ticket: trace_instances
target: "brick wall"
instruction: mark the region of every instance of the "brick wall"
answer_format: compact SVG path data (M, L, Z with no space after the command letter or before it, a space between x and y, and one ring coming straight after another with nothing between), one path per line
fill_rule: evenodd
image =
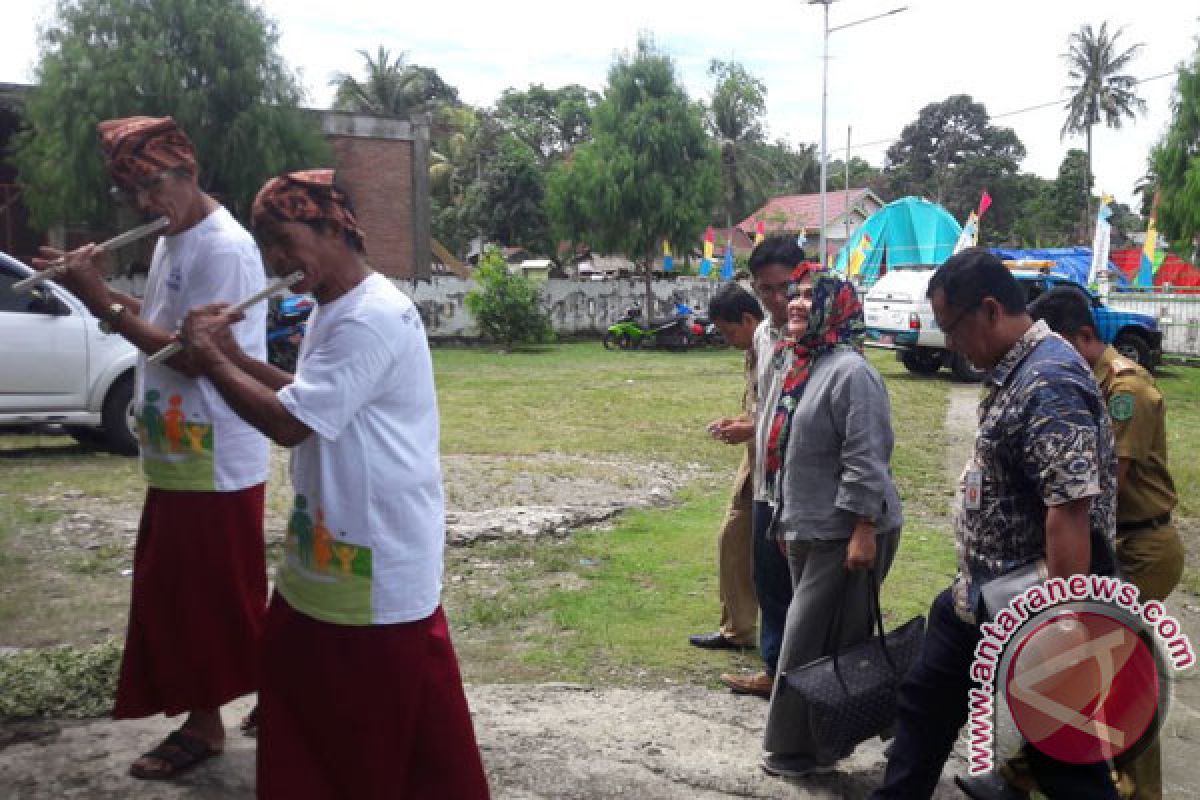
M351 194L359 220L365 230L368 261L376 270L393 277L405 279L429 277L428 127L420 123L324 111L321 115L322 128L334 152L338 180Z

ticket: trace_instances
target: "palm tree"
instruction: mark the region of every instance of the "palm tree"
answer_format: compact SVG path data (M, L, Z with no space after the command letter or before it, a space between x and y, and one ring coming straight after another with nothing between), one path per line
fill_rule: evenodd
M725 62L715 59L710 62L709 73L717 79L706 113L706 123L719 148L721 161L722 194L727 226L731 226L743 198L745 181L749 172L756 176L764 170L754 169L762 161L753 151L753 146L763 143L763 128L761 119L765 113L766 85L737 62Z
M1068 65L1070 99L1063 105L1067 115L1060 135L1086 133L1088 210L1090 220L1091 187L1094 179L1093 162L1092 128L1102 121L1108 128L1119 129L1125 119L1146 111L1147 103L1133 91L1138 79L1123 72L1145 45L1139 42L1119 51L1117 42L1125 28L1119 29L1110 36L1105 21L1097 32L1087 23L1068 38L1068 52L1061 55Z
M458 104L457 90L443 81L434 69L406 63L407 53L401 52L394 57L387 48L379 46L374 56L364 50L357 51L365 62L365 78L361 81L347 73L335 73L329 83L337 88L332 107L338 110L362 112L382 116L407 118L414 114Z

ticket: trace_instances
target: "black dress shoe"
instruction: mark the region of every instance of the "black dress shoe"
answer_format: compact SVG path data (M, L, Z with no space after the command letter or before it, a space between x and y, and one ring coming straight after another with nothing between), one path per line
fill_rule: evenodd
M741 651L753 648L753 645L741 645L729 639L719 632L707 634L698 634L689 636L689 641L691 645L701 648L717 650L724 649Z
M1028 800L1029 794L1023 790L1009 784L999 772L994 770L978 775L955 776L955 783L966 795L974 800Z

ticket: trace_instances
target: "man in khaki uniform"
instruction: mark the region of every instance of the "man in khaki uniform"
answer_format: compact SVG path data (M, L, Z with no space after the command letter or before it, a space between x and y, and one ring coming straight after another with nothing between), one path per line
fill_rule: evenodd
M1044 319L1051 329L1068 340L1091 366L1109 409L1118 457L1117 558L1124 578L1139 588L1141 600L1164 600L1181 580L1185 552L1170 515L1178 502L1167 460L1164 400L1150 373L1098 339L1089 299L1079 290L1065 286L1049 291L1034 302L1029 310L1034 319ZM1133 762L1122 768L1118 787L1123 797L1158 800L1162 795L1159 746L1155 743Z
M741 415L719 419L708 426L709 433L718 440L731 445L745 444L745 452L734 481L730 502L718 538L719 591L721 610L719 629L715 633L693 635L688 638L692 645L707 649L747 649L755 647L758 605L753 578L753 506L754 426L756 371L753 336L763 317L760 305L752 295L735 283L729 283L715 295L709 306L709 316L730 345L745 352L745 385Z

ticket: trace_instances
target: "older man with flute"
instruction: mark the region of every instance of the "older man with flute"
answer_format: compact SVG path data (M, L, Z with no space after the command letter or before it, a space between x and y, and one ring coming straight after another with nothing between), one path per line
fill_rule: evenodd
M444 504L439 459L439 424L431 358L421 317L411 300L366 262L364 236L345 192L335 184L332 170L314 170L277 177L263 187L253 205L252 225L270 267L279 274L302 271L296 290L312 292L317 302L293 377L245 353L229 333L241 314L219 304L189 314L182 333L186 356L246 421L292 451L293 505L263 639L262 685L259 696L257 792L260 798L287 800L347 798L487 798L488 788L440 598L444 543Z
M102 328L127 338L138 350L135 397L142 466L148 487L136 544L130 615L114 711L116 719L188 713L183 725L132 765L130 774L143 779L168 779L223 750L225 733L219 710L223 704L258 689L259 646L267 595L263 532L264 485L269 471L269 444L264 436L237 416L208 379L199 374L186 355L178 354L158 365L145 357L171 344L187 310L205 304L242 299L264 288L265 272L253 237L198 184L194 146L171 118L132 117L99 123L101 145L113 180L141 212L168 220L155 250L142 300L109 289L96 265L103 247L91 244L66 255L46 247L34 266L49 271L100 319ZM265 358L265 308L249 308L230 334L247 353Z

